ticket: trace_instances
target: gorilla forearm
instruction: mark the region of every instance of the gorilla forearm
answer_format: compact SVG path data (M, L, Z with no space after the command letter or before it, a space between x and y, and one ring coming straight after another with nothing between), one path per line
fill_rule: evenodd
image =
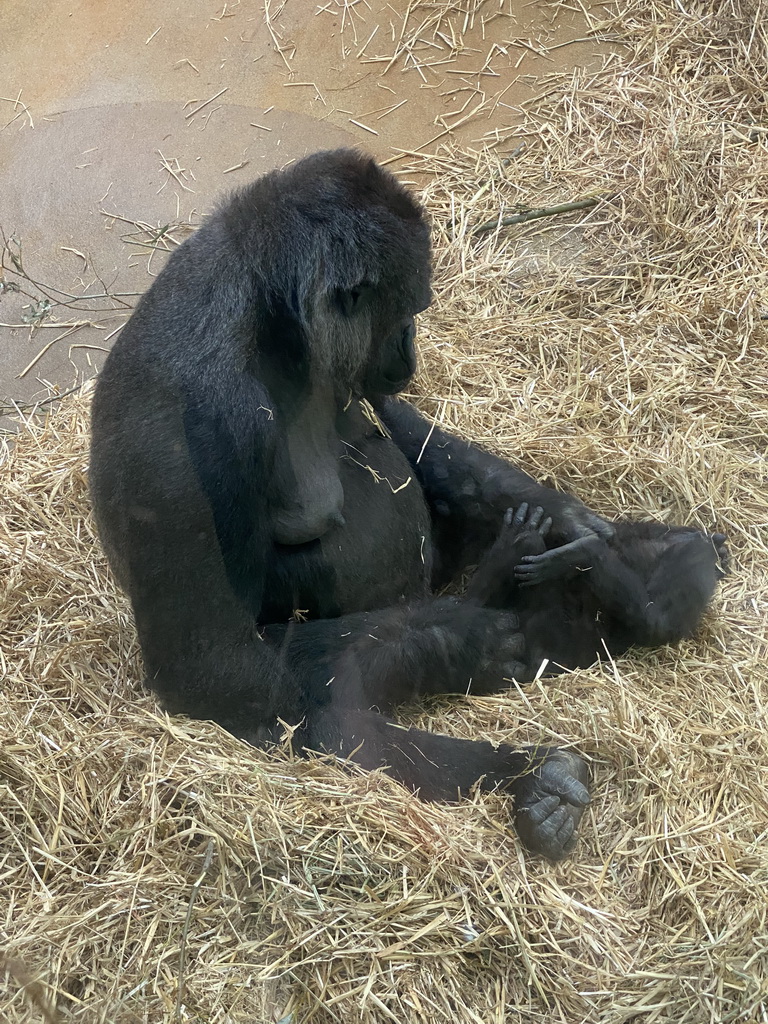
M276 719L298 723L303 712L300 697L300 684L275 652L257 636L252 641L234 645L220 640L209 643L206 650L192 641L184 654L169 648L165 657L158 661L147 656L147 641L142 637L147 682L168 712L185 714L198 719L215 721L232 733L257 745L276 737Z
M377 411L399 448L403 451L417 476L433 515L437 545L442 542L454 549L450 554L451 567L443 566L443 575L451 575L477 559L496 539L503 516L507 508L525 503L543 506L553 521L553 534L565 541L594 531L611 535L611 527L571 495L543 486L530 476L507 461L445 431L425 418L408 401L386 400L378 406ZM455 549L460 538L462 551ZM447 552L443 550L440 554L445 561Z
M503 488L514 488L522 501L532 500L527 496L549 491L527 474L498 457L484 451L471 443L445 431L419 413L413 405L403 400L387 400L380 405L377 411L392 435L394 441L407 457L417 476L431 507L440 515L459 515L488 525L495 538L499 528L498 515L503 513L510 504L501 500Z

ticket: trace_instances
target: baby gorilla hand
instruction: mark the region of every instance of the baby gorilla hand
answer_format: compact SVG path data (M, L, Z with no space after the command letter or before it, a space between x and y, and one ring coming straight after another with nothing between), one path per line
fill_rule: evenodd
M723 576L728 575L730 571L730 554L727 543L727 537L721 533L715 533L710 535L710 539L715 548L719 563L718 569Z
M576 843L576 830L585 808L590 801L588 788L589 772L586 764L576 753L552 747L542 749L530 748L533 763L530 771L516 780L510 788L515 797L515 822L520 839L528 849L554 860L561 859L573 849Z
M597 536L606 541L610 541L615 534L615 526L589 509L577 499L559 492L554 492L556 500L545 502L553 517L554 525L553 532L559 543L567 543L584 537Z

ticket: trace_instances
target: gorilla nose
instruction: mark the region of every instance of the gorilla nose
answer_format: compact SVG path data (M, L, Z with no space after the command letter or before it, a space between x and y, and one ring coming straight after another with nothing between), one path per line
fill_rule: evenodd
M345 526L345 520L339 508L314 514L309 510L305 510L291 514L278 515L275 520L274 537L277 543L290 546L302 545L321 538L335 528Z

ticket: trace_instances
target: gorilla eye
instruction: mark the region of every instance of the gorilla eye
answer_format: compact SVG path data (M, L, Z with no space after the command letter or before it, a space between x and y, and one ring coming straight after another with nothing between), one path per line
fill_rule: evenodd
M359 314L370 302L374 290L372 286L366 283L362 283L350 289L338 289L336 295L336 300L339 307L345 316L350 317Z

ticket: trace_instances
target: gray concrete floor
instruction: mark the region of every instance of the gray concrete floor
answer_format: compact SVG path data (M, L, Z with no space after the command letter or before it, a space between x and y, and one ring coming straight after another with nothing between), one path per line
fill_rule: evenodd
M217 195L313 150L353 144L383 159L416 149L430 152L449 139L477 148L492 143L519 120L519 105L546 90L546 74L599 63L606 46L585 38L601 4L578 0L3 0L0 7L0 226L8 239L16 239L21 247L23 272L31 282L11 273L19 244L15 240L5 252L5 288L0 292L0 407L64 391L95 371L135 301L161 267L166 237L181 241ZM43 293L59 302L41 319ZM29 295L8 290L18 282Z

